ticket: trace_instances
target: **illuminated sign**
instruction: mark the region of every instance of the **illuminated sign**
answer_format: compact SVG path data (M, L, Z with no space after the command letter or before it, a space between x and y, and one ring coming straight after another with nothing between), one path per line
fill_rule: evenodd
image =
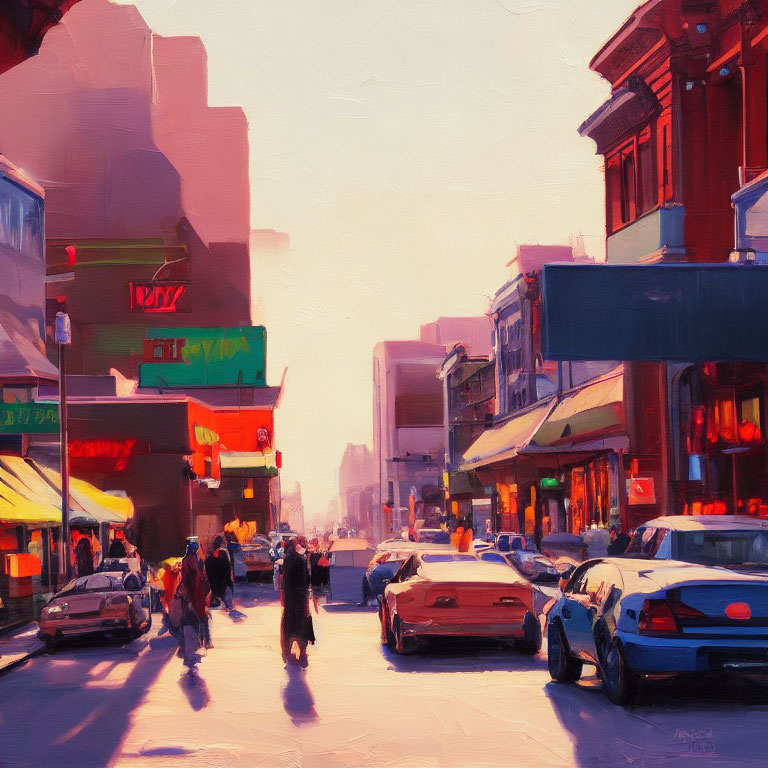
M55 433L59 432L59 411L57 403L16 403L12 404L0 403L0 434Z
M220 328L148 328L145 346L145 362L140 367L140 387L226 386L265 387L266 329L262 326L244 326ZM174 339L184 339L184 346L178 345L176 350L182 360L176 357L169 361L165 355L152 355L158 362L149 362L147 351L151 345L169 344Z
M540 485L542 489L550 489L559 487L559 481L555 478L548 477L544 477L540 479Z
M169 313L176 312L176 304L186 290L186 284L173 283L130 282L130 309L148 313Z
M635 477L627 480L628 496L628 501L629 505L656 504L656 499L654 478L641 478Z
M71 469L87 470L106 473L121 472L127 468L129 461L134 455L150 453L149 445L135 438L120 439L70 440L69 445L69 454L71 462Z

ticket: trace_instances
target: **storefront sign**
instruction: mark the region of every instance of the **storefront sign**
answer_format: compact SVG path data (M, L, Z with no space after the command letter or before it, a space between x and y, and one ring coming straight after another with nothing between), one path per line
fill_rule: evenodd
M627 481L628 489L628 501L629 505L637 505L656 504L655 487L654 478L632 478Z
M118 439L71 440L69 444L69 452L72 470L78 469L86 471L102 472L106 474L125 471L132 456L139 454L148 454L150 450L149 445L135 438Z
M59 414L58 403L16 403L12 404L0 403L0 433L9 434L48 433L57 433L59 429Z
M544 477L540 479L540 485L542 489L551 489L560 487L557 478Z
M165 283L161 284L148 282L143 283L133 281L130 285L130 309L150 313L169 313L176 312L176 304L186 290L186 284L171 284Z
M145 362L140 367L140 387L226 386L265 387L266 330L262 325L224 328L147 328L147 340L167 342L173 339L185 339L184 346L180 348L181 359L176 362Z

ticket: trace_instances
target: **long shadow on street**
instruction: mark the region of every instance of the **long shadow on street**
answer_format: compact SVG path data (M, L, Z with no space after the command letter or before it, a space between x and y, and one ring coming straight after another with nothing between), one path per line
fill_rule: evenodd
M21 768L54 765L60 768L89 766L95 768L109 765L130 724L132 716L177 648L173 638L154 638L148 642L143 639L121 646L83 646L63 649L53 656L34 659L24 668L2 680L0 698L0 763ZM120 667L125 664L134 665L125 678L120 675Z
M571 735L578 765L584 768L610 768L633 765L645 768L688 766L701 761L711 768L765 766L768 752L768 709L765 690L749 685L718 686L711 684L680 682L652 687L644 692L637 703L625 709L612 704L603 694L600 682L594 676L575 685L548 683L544 689L560 721Z

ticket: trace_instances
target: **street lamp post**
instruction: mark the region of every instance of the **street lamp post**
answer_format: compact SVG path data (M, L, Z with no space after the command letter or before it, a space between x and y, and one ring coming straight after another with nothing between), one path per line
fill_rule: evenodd
M56 316L55 333L55 341L58 347L59 391L60 452L61 494L61 529L59 547L59 583L61 587L68 580L70 569L69 546L69 467L66 389L66 347L71 344L71 326L69 316L63 312L58 312Z

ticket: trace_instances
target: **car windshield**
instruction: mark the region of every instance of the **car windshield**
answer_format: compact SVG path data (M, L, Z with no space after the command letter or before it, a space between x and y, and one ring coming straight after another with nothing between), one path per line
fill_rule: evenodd
M752 531L748 530L724 531L693 531L677 532L677 559L688 562L704 565L710 565L749 570L759 570L768 569L768 531Z
M123 589L122 581L118 578L104 573L97 573L92 575L81 577L70 581L56 596L70 594L87 592L119 590Z
M505 558L501 555L497 553L485 553L480 556L483 561L497 562L502 563L506 563Z
M472 561L476 561L477 559L473 555L444 553L446 554L427 554L422 557L424 563L429 563L459 562Z
M372 575L379 578L392 578L404 562L403 560L390 560L377 564L373 570Z

